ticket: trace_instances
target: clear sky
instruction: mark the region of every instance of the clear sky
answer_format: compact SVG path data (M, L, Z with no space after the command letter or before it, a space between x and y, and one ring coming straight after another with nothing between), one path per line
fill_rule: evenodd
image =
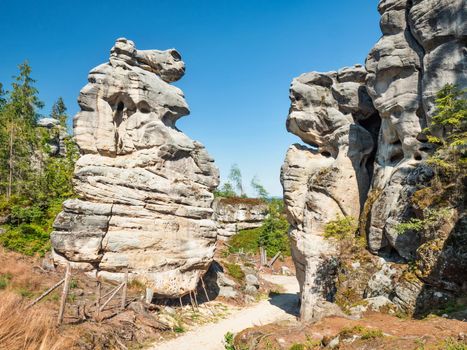
M42 114L48 114L52 104L60 95L65 99L71 117L79 110L76 100L80 89L84 86L90 69L108 60L109 51L117 37L125 37L134 41L139 49L166 49L174 47L180 52L187 68L185 76L175 84L183 90L192 113L178 121L177 126L189 136L203 143L214 158L223 178L228 175L231 164L238 163L246 186L255 174L272 195L282 195L279 179L280 167L289 144L300 141L297 137L286 132L285 122L289 107L288 90L292 78L308 71L326 71L363 62L367 53L380 36L376 0L166 0L139 0L131 1L111 0L0 0L0 31L2 38L0 53L0 81L8 88L20 62L28 59L45 107Z

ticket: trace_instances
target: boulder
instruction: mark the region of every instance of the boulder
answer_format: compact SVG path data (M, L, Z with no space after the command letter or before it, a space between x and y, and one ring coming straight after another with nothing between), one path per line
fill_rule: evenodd
M91 70L88 77L88 84L81 90L79 98L80 111L74 118L74 133L80 152L74 174L73 182L78 198L65 201L62 212L56 218L51 239L56 263L67 261L89 268L102 278L121 280L127 269L131 279L139 280L154 291L156 296L169 297L181 296L196 288L200 278L207 270L213 258L217 233L212 210L213 192L218 184L218 171L202 144L190 139L176 127L176 120L190 112L181 89L169 84L183 77L185 67L177 50L137 50L132 41L120 37L112 48L109 61Z

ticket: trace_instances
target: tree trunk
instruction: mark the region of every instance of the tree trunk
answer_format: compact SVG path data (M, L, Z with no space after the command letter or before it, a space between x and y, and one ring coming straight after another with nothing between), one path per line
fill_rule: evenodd
M10 124L10 128L9 147L9 174L8 181L7 194L7 198L10 198L12 194L12 190L13 172L13 153L14 133L14 128L12 124Z

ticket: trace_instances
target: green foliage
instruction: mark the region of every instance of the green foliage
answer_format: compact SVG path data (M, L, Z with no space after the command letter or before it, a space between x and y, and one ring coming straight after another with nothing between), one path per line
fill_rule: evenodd
M435 101L436 105L436 110L429 126L425 131L431 137L430 142L439 143L449 146L467 146L467 100L464 98L467 92L467 90L460 90L456 85L446 84L438 93ZM444 129L444 133L440 136L437 135L440 128Z
M232 277L240 281L244 279L245 275L240 266L240 265L233 263L225 263L225 267L227 271L228 274Z
M342 338L349 338L353 336L353 335L357 335L361 337L361 339L365 340L369 340L383 337L384 336L383 332L379 329L370 329L363 326L358 325L350 328L347 327L343 328L339 334Z
M231 237L229 241L229 245L233 248L231 248L232 252L237 252L241 250L246 253L254 253L258 252L259 246L259 241L262 231L261 227L257 228L249 229L239 231L239 232Z
M242 175L239 167L237 164L233 164L231 167L228 179L229 179L229 183L233 184L233 186L239 194L240 196L244 196L245 195L243 187L242 179Z
M277 252L281 251L283 255L288 256L290 255L290 248L288 236L289 225L285 217L283 204L282 200L274 199L269 202L268 215L260 228L243 230L231 237L229 241L232 250L237 252L241 250L247 253L257 253L260 246L264 246L269 257L274 256Z
M452 338L448 338L444 340L444 341L441 348L439 349L448 350L467 350L467 343L456 340Z
M227 332L224 336L224 344L225 350L235 350L234 341L234 334L231 332Z
M273 199L269 204L268 215L261 227L261 232L259 240L259 245L265 247L268 256L271 257L280 251L281 251L283 255L290 256L290 247L288 237L289 226L284 213L284 205L282 200Z
M67 109L63 100L62 97L59 97L52 107L52 111L50 117L51 117L59 121L60 125L61 126L66 129L66 122L68 117L66 113Z
M304 344L298 343L296 343L292 345L289 349L290 350L307 350L307 348Z
M42 227L36 224L22 224L16 227L11 227L0 236L0 242L5 248L19 252L31 256L36 254L36 253L42 256L50 249L49 233L45 231Z
M5 274L0 274L0 290L6 288L10 282L10 281L13 276L11 274L7 273Z
M269 194L265 188L259 181L259 180L255 175L251 181L251 186L255 191L257 195L258 198L261 198L265 200L268 199L269 195Z
M400 234L405 234L412 231L414 232L418 232L422 230L424 226L424 221L420 219L414 218L412 218L407 221L402 223L399 223L395 228L397 234L402 235Z
M324 230L324 237L330 239L328 238L333 238L338 240L342 240L347 238L351 238L355 237L355 234L357 230L357 222L353 217L349 216L342 217L338 216L335 220L330 221L325 225Z
M229 182L227 182L223 184L221 188L215 191L214 194L215 197L224 197L226 198L237 197L237 194L234 189L231 183Z
M5 93L0 83L0 215L8 219L5 232L0 238L0 243L7 248L31 255L35 253L44 254L49 245L48 236L52 229L53 220L60 210L63 200L73 195L71 180L74 168L74 164L78 157L78 150L72 138L65 139L66 154L62 156L58 155L50 155L50 143L57 140L66 127L66 108L63 99L59 98L52 108L51 117L60 120L60 126L49 129L37 127L38 111L44 106L38 96L38 91L35 87L35 80L31 78L31 68L26 62L19 66L19 74L13 80L11 92Z
M437 224L441 222L449 213L449 209L445 208L439 209L428 209L424 211L424 219L415 218L411 218L407 221L399 224L395 228L396 232L401 235L412 231L415 232L419 232L424 229L435 228Z
M186 331L184 327L182 325L178 325L174 327L173 330L176 333L184 333Z

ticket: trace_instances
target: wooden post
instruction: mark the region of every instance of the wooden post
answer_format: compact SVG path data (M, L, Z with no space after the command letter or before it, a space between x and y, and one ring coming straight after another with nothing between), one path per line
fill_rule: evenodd
M182 298L180 296L179 299L180 307L183 308Z
M267 263L267 257L265 248L262 245L260 248L260 264L261 266L265 266Z
M203 277L201 277L202 286L206 297L208 302L210 302L210 299L207 292L204 281Z
M57 283L46 291L40 296L33 301L33 302L29 304L26 308L30 308L31 307L41 300L46 296L49 294L58 287L66 280L64 279L63 279Z
M124 283L122 283L116 288L108 299L104 302L100 308L100 311L104 311L103 310L108 303L113 299L118 292L124 285Z
M192 299L191 290L189 293L190 301L192 308L193 311L195 311L193 297Z
M57 320L57 324L59 325L62 323L65 309L66 301L68 295L70 282L71 280L71 266L69 262L67 262L66 270L65 274L64 283L63 289L61 297L60 306L59 312Z
M128 270L127 268L125 272L124 283L122 295L121 308L123 310L124 310L126 305L127 290L128 280Z
M99 279L97 279L96 286L96 311L95 316L96 320L98 320L100 315L100 311L101 293L101 283Z
M274 263L281 254L281 251L277 252L276 254L271 260L268 265L271 268Z
M152 301L154 293L152 288L146 288L145 300L148 304L152 303Z

